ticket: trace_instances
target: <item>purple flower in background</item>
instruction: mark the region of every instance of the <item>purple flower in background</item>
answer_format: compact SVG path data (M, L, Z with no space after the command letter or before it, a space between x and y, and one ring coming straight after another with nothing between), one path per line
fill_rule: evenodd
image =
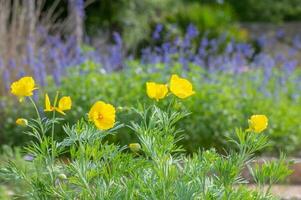
M10 86L10 81L11 83L9 70L5 69L4 70L2 76L3 77L3 81L5 88L5 90L9 90Z
M8 65L11 70L16 70L16 66L17 68L16 63L14 59L9 59L9 61Z
M292 43L295 48L297 49L301 49L301 40L299 35L296 35L293 39Z
M190 24L187 28L187 29L182 45L183 48L188 48L191 44L191 40L197 37L199 33L197 29L194 25Z
M267 38L263 35L259 37L258 37L256 41L260 48L262 48L266 46L268 41L267 42Z
M198 36L199 32L198 30L194 25L190 24L187 29L186 36L187 37L191 38L192 39Z
M282 53L277 53L276 57L275 58L275 59L277 63L281 63L285 62L286 58L284 54Z
M297 49L293 47L289 49L288 53L289 57L292 57L296 55L297 53Z
M284 63L283 66L284 70L289 74L292 73L295 69L298 63L298 61L296 60L291 60L289 61Z
M155 30L152 35L152 38L155 40L159 40L160 38L160 34L163 29L163 25L161 24L157 24L155 28Z
M234 49L233 45L233 41L231 41L227 44L226 49L226 53L231 54L232 53Z
M218 48L218 44L216 39L212 39L209 41L210 51L210 52L214 54L217 53Z
M281 28L277 30L276 33L276 38L279 39L283 39L285 35L285 33L284 29Z
M114 32L113 35L114 42L115 42L117 46L122 47L122 39L119 33L118 32Z
M203 37L205 38L202 38L200 45L201 47L206 48L207 48L207 47L209 44L208 38L207 37Z

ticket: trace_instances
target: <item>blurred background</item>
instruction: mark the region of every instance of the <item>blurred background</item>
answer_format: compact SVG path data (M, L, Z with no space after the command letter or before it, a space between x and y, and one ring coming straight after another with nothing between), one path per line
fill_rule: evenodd
M25 75L33 76L39 86L39 93L35 94L35 99L40 102L42 114L43 108L43 95L46 91L53 96L57 90L66 95L70 95L74 102L72 111L66 116L66 123L73 123L85 115L92 103L100 99L112 103L117 107L126 107L137 106L139 102L143 104L152 103L145 95L145 81L152 80L158 82L168 82L171 73L176 73L192 81L197 94L192 98L181 103L179 109L189 110L192 114L178 125L184 130L182 145L191 153L201 149L216 148L221 151L229 146L224 140L237 127L247 128L247 118L253 114L266 114L270 121L268 133L273 143L264 154L277 155L281 150L291 155L299 155L301 148L301 82L300 65L301 37L300 33L301 17L301 0L184 0L24 0L0 0L0 130L0 145L19 146L25 145L30 139L23 134L24 128L15 126L15 120L20 117L28 118L33 117L33 109L25 103L21 104L10 94L10 83ZM138 140L128 128L124 128L118 136L109 139L123 145ZM118 120L126 124L137 118L127 109L118 112ZM159 102L159 106L167 106L165 102ZM65 137L63 132L56 137Z

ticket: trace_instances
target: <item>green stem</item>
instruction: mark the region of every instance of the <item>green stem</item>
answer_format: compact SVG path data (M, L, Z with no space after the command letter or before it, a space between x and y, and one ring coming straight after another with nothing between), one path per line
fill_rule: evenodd
M266 191L265 196L266 197L269 195L272 185L271 181L270 183L269 181L269 185Z
M43 138L44 136L44 129L42 123L42 118L41 117L38 109L35 102L31 96L29 96L29 98L34 107L38 118L38 122L42 133Z
M32 103L34 107L39 120L40 122L41 120L40 114L36 105L33 99L31 98L33 97L29 97L29 98Z
M53 110L52 122L51 137L51 145L52 151L51 149L52 155L52 161L54 162L55 157L54 152L54 138L55 122L55 110ZM59 92L57 92L56 95L54 102L53 108L54 106L55 108L57 103Z
M54 124L55 116L55 111L53 111L52 122L51 137L52 152L51 150L52 154L52 159L54 162L54 156L55 158L54 153L54 130L55 126L54 128L55 122Z

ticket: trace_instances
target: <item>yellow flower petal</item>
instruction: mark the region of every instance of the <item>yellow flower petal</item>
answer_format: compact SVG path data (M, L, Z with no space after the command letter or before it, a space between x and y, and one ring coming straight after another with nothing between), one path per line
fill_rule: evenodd
M51 105L49 97L47 93L45 95L45 107L44 111L47 112L52 112L54 109Z
M264 115L252 115L250 119L248 120L249 124L249 128L248 131L252 131L256 133L259 133L263 131L267 128L268 124L268 118Z
M193 90L192 84L187 80L183 78L180 78L177 74L176 76L175 74L171 76L170 85L170 89L173 94L178 97L182 99L186 98L196 93Z
M31 77L24 77L16 81L11 84L11 93L16 96L20 98L20 100L21 102L23 97L32 96L35 89L38 89L35 86L35 82L33 78Z
M65 96L63 97L59 100L58 109L62 111L66 110L70 110L72 105L72 101L70 96Z
M163 84L158 84L154 82L147 82L146 84L147 96L148 94L149 98L154 99L158 101L161 99L162 99L166 96L168 92L168 88L167 85Z
M105 102L101 101L97 101L91 108L88 114L90 122L91 121L93 121L96 127L101 130L105 130L109 129L113 127L115 123L115 108L110 104L106 104Z

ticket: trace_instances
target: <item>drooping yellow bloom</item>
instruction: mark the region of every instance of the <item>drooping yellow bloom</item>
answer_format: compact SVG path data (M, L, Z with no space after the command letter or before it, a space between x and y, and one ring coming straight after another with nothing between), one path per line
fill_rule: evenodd
M31 77L24 77L16 81L11 84L11 93L16 96L19 97L19 100L22 101L24 97L31 96L33 95L33 91L38 88L35 87L35 82L33 78Z
M108 104L102 101L97 101L91 108L88 114L90 122L91 121L93 121L96 127L101 130L105 130L109 129L113 127L115 122L115 108L110 104Z
M152 99L156 99L158 102L161 98L162 99L166 96L168 92L168 88L166 84L158 84L154 82L148 82L146 83L147 95Z
M47 112L52 112L54 109L51 105L49 97L47 93L45 95L45 107L44 111Z
M192 84L186 79L182 78L180 78L177 74L176 76L175 74L171 76L170 83L170 89L173 94L182 99L186 98L196 93L193 90Z
M72 105L72 101L70 96L66 96L62 97L59 101L58 107L55 107L55 109L56 111L61 113L61 114L65 115L66 114L62 111L70 110Z
M266 129L268 125L268 118L264 115L252 115L250 119L248 120L249 124L249 127L248 131L252 131L256 133L259 133Z
M60 99L57 108L56 106L52 106L48 95L46 92L45 97L45 107L44 111L47 112L51 112L55 110L56 111L64 115L65 115L65 112L63 111L70 110L72 106L72 101L70 96L65 96Z
M131 151L136 152L140 151L141 147L139 143L133 143L129 144L129 147Z
M21 126L25 126L24 127L28 125L28 121L26 119L22 118L18 118L16 121L16 124Z

